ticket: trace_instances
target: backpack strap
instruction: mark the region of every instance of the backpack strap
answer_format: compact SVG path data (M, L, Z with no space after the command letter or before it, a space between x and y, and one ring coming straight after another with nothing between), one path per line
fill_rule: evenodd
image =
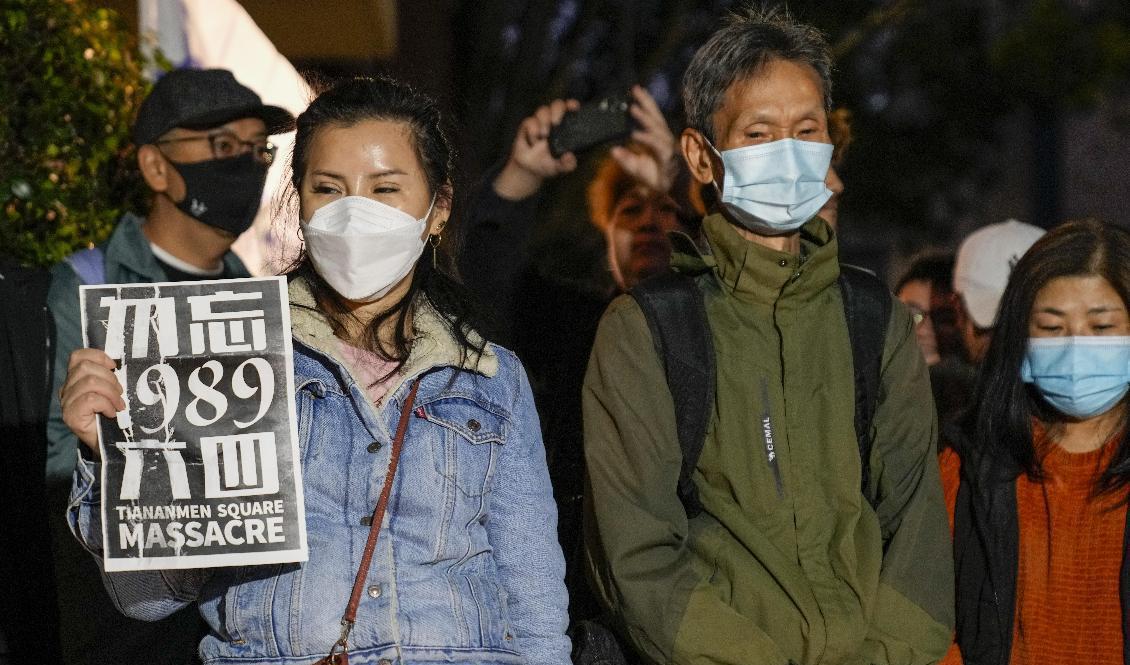
M640 283L629 292L643 311L674 402L678 437L682 454L682 462L677 490L689 518L698 515L702 509L692 475L702 451L715 400L716 372L713 342L702 292L689 275L668 271ZM855 429L861 465L861 492L870 500L870 460L874 436L872 426L880 391L881 365L887 327L892 309L891 294L883 282L868 270L842 263L839 281L851 347L855 390Z
M891 294L883 282L869 270L842 263L839 280L852 353L855 388L855 428L861 464L861 490L869 500L870 460L874 439L872 426L880 389L881 364L887 326L892 308Z
M677 490L688 516L693 517L700 513L702 508L692 476L703 447L715 400L715 353L703 295L692 277L671 270L642 281L629 292L639 305L646 318L657 354L662 361L667 382L674 402L678 438L682 454L682 461Z
M103 250L97 246L75 252L65 257L65 261L69 264L79 278L80 282L85 285L105 284L105 259Z

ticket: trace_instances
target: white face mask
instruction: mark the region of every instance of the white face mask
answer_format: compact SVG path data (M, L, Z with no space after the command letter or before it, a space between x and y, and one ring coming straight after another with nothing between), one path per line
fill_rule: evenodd
M423 218L415 219L408 213L383 203L361 196L346 196L317 209L308 222L301 223L307 250L316 271L343 298L353 301L370 302L383 297L413 269L425 246L423 235L435 201L435 196Z
M711 146L722 160L725 173L719 194L731 217L749 230L762 235L779 235L795 231L815 215L834 194L825 184L833 150L833 144L791 139L783 139L767 143L732 149L721 152Z

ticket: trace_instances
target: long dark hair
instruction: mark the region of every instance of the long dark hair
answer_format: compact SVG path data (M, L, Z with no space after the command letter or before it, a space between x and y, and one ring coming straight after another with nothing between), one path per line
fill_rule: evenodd
M1041 399L1035 391L1021 380L1021 368L1028 344L1030 315L1037 293L1054 278L1074 276L1102 276L1118 292L1124 303L1130 303L1130 232L1092 219L1067 222L1049 232L1033 245L1015 266L1002 298L996 326L978 378L972 410L965 422L977 452L989 457L985 461L1003 469L1013 469L1015 473L1024 472L1035 478L1041 478L1040 458L1033 444L1032 417L1053 425L1062 422L1063 417ZM1130 432L1124 432L1113 458L1098 481L1095 493L1113 492L1130 484Z
M437 105L433 99L406 84L387 77L357 77L340 82L323 91L297 119L290 186L286 198L293 202L297 199L306 170L311 144L321 129L327 127L348 127L364 121L375 120L402 123L406 128L424 173L430 193L435 195L437 206L451 206L454 197L453 178L455 155ZM425 298L438 312L461 347L461 367L470 352L481 353L485 344L481 316L471 296L454 275L453 242L427 248L417 261L409 289L400 300L374 317L365 328L362 340L364 348L395 364L384 379L401 369L411 350L411 334L407 324L420 298ZM347 320L354 315L341 298L317 273L304 250L286 271L289 275L302 277L308 282L322 312L337 332L344 328ZM379 331L391 320L395 324L391 344L382 340ZM433 251L443 255L433 264Z

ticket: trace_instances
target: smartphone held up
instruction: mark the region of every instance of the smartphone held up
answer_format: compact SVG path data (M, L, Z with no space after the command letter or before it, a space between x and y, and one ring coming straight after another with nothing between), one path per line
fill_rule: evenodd
M613 141L618 141L629 136L633 128L633 121L630 115L630 97L623 93L616 93L583 105L577 110L566 113L561 122L549 132L549 148L553 157L558 158L569 152L578 153L598 145Z

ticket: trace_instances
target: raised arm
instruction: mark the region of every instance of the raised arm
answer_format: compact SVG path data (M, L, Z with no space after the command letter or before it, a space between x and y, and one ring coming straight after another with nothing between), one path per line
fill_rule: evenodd
M549 153L548 138L550 129L560 122L566 111L577 108L576 100L557 100L540 107L520 124L508 157L502 168L482 182L471 194L462 223L464 244L459 256L460 274L481 301L493 309L497 319L503 324L509 341L516 284L523 269L529 263L530 241L537 221L539 194L546 180L574 171L577 164L575 155L568 153L556 159Z

